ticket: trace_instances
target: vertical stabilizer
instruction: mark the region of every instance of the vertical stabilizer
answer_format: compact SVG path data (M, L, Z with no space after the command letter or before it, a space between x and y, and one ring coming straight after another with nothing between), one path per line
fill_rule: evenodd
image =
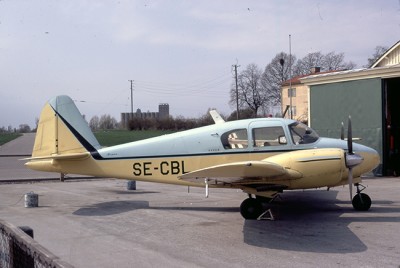
M70 97L66 96L58 96L48 101L42 111L40 117L33 150L32 157L45 157L57 155L67 155L88 152L93 152L100 148L100 146L97 140L91 131L88 125Z

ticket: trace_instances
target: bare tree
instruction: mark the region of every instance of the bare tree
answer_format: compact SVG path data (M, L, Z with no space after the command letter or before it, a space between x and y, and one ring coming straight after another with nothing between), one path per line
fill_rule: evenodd
M109 115L103 115L100 117L99 124L99 129L115 129L117 127L117 123L116 119L112 117Z
M376 46L374 52L372 56L366 60L369 62L363 67L369 68L388 50L388 47L382 46Z
M290 67L293 66L296 61L296 55L289 55L284 52L280 52L282 53L278 53L266 67L262 76L262 85L266 95L267 99L267 104L271 106L280 105L281 101L281 84L290 78Z
M314 53L309 53L304 57L303 58L298 60L294 67L294 76L303 75L309 74L312 67L321 67L322 70L322 66L324 59L324 55L320 52L312 52Z
M324 71L339 70L350 70L355 68L357 66L353 61L345 62L344 57L344 52L340 53L336 54L336 53L332 51L327 54L324 55L323 59L322 66L321 66Z
M31 129L29 125L27 124L20 124L19 127L18 132L21 133L27 133L31 132Z
M245 70L241 72L238 76L238 92L239 106L242 108L250 108L253 112L256 118L258 111L261 106L265 105L268 99L265 91L262 85L261 81L262 75L262 71L256 64L252 63L247 66ZM236 90L233 86L230 91L231 95L230 103L232 106L236 104Z
M92 131L97 131L99 128L99 121L100 121L98 116L96 115L92 117L89 123L89 127L90 127Z
M316 67L320 67L321 71L344 70L354 69L357 65L355 63L350 61L348 62L345 61L344 53L337 53L333 51L326 54L322 54L321 52L313 52L308 54L303 58L298 60L294 68L294 75L303 75L310 74L311 68Z

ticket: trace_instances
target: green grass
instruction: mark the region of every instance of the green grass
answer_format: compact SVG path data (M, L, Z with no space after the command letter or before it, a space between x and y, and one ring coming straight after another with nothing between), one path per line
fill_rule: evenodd
M0 133L0 145L2 145L19 137L23 135L19 133Z
M131 142L159 136L172 133L176 131L149 130L138 131L118 130L109 130L103 131L104 130L93 133L99 142L103 146L111 146Z
M110 130L108 131L99 131L94 133L95 137L98 139L99 143L103 146L111 146L125 143L159 136L172 133L177 131L146 130L142 131L115 130ZM2 145L21 136L23 134L17 133L0 133L0 145Z

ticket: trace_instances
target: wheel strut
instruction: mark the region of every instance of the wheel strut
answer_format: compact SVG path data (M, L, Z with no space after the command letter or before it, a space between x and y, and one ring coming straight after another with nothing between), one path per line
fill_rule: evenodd
M355 193L359 194L364 190L367 188L363 185L359 183L355 183L354 185L356 186L357 192Z

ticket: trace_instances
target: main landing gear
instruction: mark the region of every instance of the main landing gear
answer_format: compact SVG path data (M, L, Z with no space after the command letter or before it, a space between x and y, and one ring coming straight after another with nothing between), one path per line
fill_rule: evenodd
M352 202L353 207L355 210L362 211L368 211L371 206L371 198L366 194L361 192L366 188L366 187L358 183L355 184L355 185L357 189L357 194L353 197Z
M240 212L243 218L246 219L257 219L262 215L264 211L263 207L263 203L268 203L272 201L274 199L264 197L256 196L256 198L252 198L250 194L249 196L250 197L246 199L241 203L240 208Z
M251 220L252 219L258 219L265 211L263 204L265 203L269 203L275 198L268 198L257 196L254 199L250 194L249 197L242 202L240 206L240 212L243 218ZM353 197L352 202L353 208L358 211L366 211L370 209L372 203L370 197L366 194L362 192L366 187L356 182L357 194Z

